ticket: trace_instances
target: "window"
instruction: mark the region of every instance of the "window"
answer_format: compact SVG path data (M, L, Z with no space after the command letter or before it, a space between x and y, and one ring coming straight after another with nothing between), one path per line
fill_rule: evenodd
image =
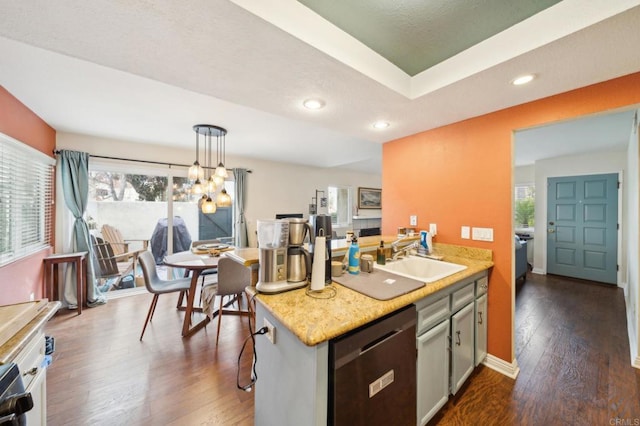
M329 186L328 189L328 213L332 219L332 225L339 226L347 226L350 224L351 200L351 188L347 187Z
M51 244L52 225L54 166L55 160L36 150L6 135L0 133L0 266L36 252Z
M515 186L515 224L516 228L523 228L534 227L535 199L535 187L531 184L521 184Z
M129 162L125 163L91 159L90 164L89 189L89 202L87 206L86 219L91 230L98 234L104 224L112 225L119 229L125 239L134 240L147 240L152 237L156 228L166 226L166 219L171 214L174 218L179 217L183 223L180 231L185 242L187 234L191 241L216 238L231 242L233 233L233 207L218 208L215 214L202 215L199 205L200 197L190 193L190 186L186 174L186 169L166 166L153 166ZM230 194L234 193L234 181L225 181L225 188ZM184 249L173 242L174 249Z

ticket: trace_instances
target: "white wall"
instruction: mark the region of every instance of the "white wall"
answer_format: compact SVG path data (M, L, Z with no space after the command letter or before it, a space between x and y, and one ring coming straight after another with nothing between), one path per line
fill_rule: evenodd
M514 185L520 185L533 184L535 181L535 165L529 165L525 166L514 167Z
M627 267L627 285L625 293L632 364L640 369L640 339L639 335L640 325L640 315L638 308L640 301L639 280L640 244L639 229L640 221L639 217L640 201L638 195L640 184L639 147L638 149L640 133L637 126L631 134L627 154L627 183L625 191L626 198L625 209L627 213L626 234L628 234L628 247L627 252L629 260Z
M627 166L626 151L604 151L572 156L567 156L537 161L535 165L535 182L536 192L535 215L534 252L534 259L533 272L545 274L547 257L547 229L546 225L547 207L547 179L551 177L572 176L595 174L619 173L624 185L625 170ZM622 230L626 221L626 214L623 209L618 209L621 216L621 229L619 241L619 248L620 270L624 271L627 263L625 243L626 235ZM620 192L620 198L624 197L624 192Z
M273 219L276 213L303 213L307 218L309 206L317 190L327 191L327 186L351 186L355 204L358 186L381 188L381 174L369 174L349 171L336 168L320 168L273 162L244 157L235 157L227 154L225 165L229 168L239 167L253 170L248 179L248 191L246 211L246 217L249 229L250 246L256 247L255 227L257 219ZM163 162L187 165L192 164L195 158L195 146L185 149L100 138L77 134L57 132L56 149L67 149L87 152L94 155ZM232 139L227 138L227 144L233 144Z

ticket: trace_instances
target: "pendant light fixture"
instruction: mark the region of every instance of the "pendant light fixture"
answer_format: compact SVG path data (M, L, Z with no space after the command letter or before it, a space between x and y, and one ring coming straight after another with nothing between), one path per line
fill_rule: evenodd
M217 145L216 147L217 153L217 166L215 170L215 176L222 177L220 178L227 179L228 175L226 168L224 164L225 160L225 142L226 130L216 138Z
M193 164L189 169L188 174L188 179L192 181L202 180L204 177L204 170L201 166L199 162L199 134L200 133L196 132L196 159Z
M217 207L227 207L231 206L231 198L223 187L224 183L224 179L228 176L224 163L225 159L225 138L227 131L222 127L206 124L198 124L193 126L193 129L196 133L196 161L193 167L198 163L199 135L205 136L205 154L204 158L205 166L203 169L202 177L198 176L193 180L190 167L189 179L195 181L192 187L192 194L203 194L199 204L203 213L211 214L216 212ZM212 157L213 140L214 136L216 140L217 162L217 166L214 171ZM215 195L218 188L221 188L221 192L217 196ZM206 171L207 177L205 177L204 169Z

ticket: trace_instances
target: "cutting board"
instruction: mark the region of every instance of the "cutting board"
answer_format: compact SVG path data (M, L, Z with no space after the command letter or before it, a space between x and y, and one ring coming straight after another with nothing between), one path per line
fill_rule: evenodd
M37 316L39 312L47 306L47 299L42 300L22 303L10 305L0 306L0 347L10 339L21 329Z
M410 292L425 286L424 282L419 281L379 270L375 270L371 273L361 272L356 275L345 273L338 277L332 277L333 281L372 298L379 300L388 300Z

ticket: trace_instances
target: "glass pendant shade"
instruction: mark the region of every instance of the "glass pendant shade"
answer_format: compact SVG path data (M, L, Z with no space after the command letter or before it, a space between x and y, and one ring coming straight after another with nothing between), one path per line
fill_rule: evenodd
M227 170L226 170L225 166L221 163L219 163L215 170L215 175L223 178L227 178L228 176Z
M211 178L215 183L217 188L220 187L222 187L224 184L224 178L220 176L214 174Z
M197 195L201 194L205 192L204 188L199 178L197 178L191 188L192 193Z
M206 214L211 214L216 212L217 208L216 203L209 197L208 196L206 200L202 202L201 207L202 212Z
M207 180L206 187L206 192L209 194L215 193L217 189L218 186L213 178L213 176L212 176Z
M200 165L198 161L195 161L191 167L189 168L188 175L188 179L192 181L194 181L198 179L203 179L204 177L204 170Z
M223 188L221 192L218 195L216 200L216 204L220 207L230 207L232 203L230 195L227 193L226 189Z

